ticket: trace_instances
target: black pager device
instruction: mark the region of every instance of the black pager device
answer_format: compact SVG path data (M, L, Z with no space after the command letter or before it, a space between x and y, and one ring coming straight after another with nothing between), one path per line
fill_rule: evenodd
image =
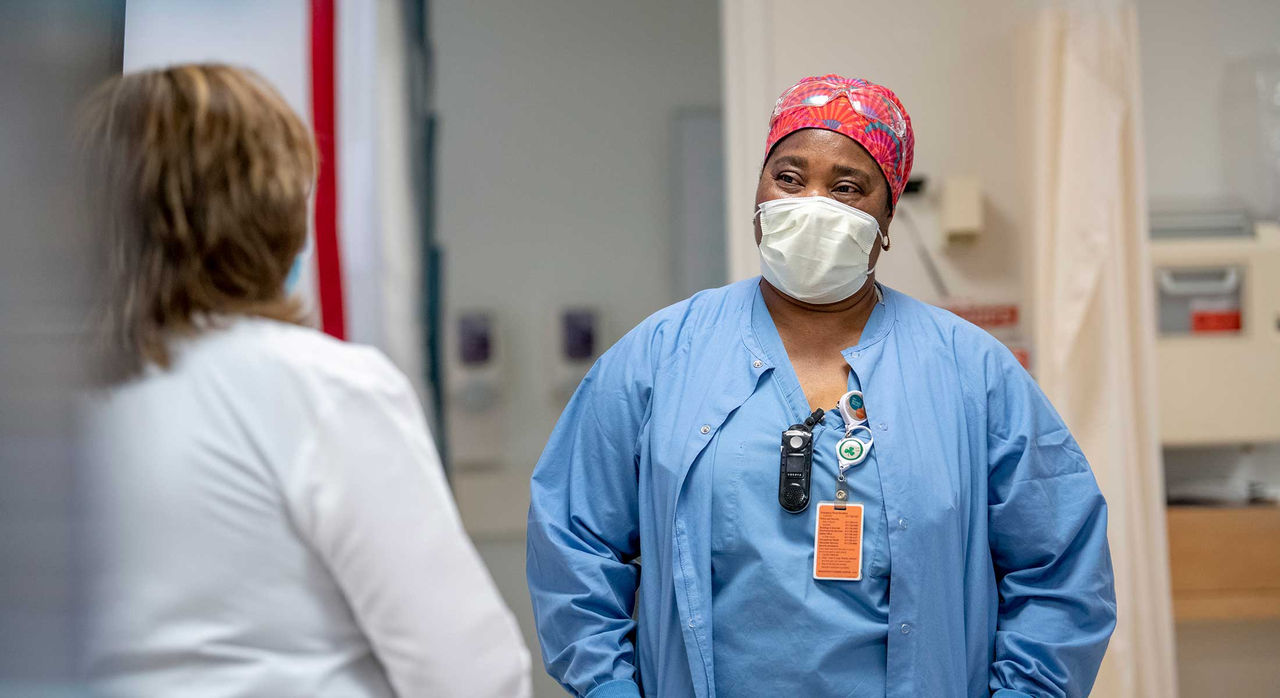
M813 439L812 426L821 420L823 411L818 409L804 423L793 425L782 433L780 473L778 497L781 508L791 513L800 513L807 509L810 501L810 479L812 459Z

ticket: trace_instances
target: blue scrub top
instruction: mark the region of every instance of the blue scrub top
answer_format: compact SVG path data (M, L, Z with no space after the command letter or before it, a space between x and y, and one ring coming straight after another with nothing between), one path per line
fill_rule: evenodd
M706 451L714 471L711 515L712 651L717 693L728 696L885 696L889 571L888 536L874 445L868 458L845 473L851 502L864 505L862 581L820 581L813 578L814 529L818 502L835 500L837 464L836 443L845 435L845 423L835 405L822 405L827 414L813 430L813 451L809 508L797 515L784 511L777 501L781 431L808 418L811 410L763 298L757 292L752 311L752 330L773 366L742 405L730 415ZM879 303L866 328L872 333L883 312ZM860 389L858 375L850 366L849 390ZM767 671L760 670L769 658L784 658Z

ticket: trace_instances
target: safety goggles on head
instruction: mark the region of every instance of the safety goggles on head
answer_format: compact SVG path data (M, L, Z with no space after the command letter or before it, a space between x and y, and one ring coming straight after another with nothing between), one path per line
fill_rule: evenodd
M797 109L820 107L839 97L845 97L855 112L871 121L884 125L901 139L907 132L906 120L899 108L885 95L861 87L826 81L805 81L794 86L779 96L770 121L775 120L783 113Z

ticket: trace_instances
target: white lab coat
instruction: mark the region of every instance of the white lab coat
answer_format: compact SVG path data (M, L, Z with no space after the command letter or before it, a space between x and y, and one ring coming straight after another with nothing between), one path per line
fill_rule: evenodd
M90 670L104 694L132 696L528 696L530 659L514 620L462 528L414 392L405 377L374 349L337 342L313 330L260 319L233 319L177 345L171 370L155 370L100 397L90 411L87 490L92 563Z

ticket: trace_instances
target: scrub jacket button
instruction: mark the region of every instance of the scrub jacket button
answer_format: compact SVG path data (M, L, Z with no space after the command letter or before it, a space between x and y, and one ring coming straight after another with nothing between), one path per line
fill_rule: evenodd
M907 519L903 518L899 518L897 523L900 530L904 530L907 529L908 525Z
M688 622L688 627L691 629L695 628L695 624L694 620L690 619Z
M900 626L900 630L903 635L911 634L912 628L908 623L904 623Z
M753 367L758 369L762 367L763 366L763 362L759 360L755 360L753 363Z
M876 425L876 427L881 431L887 431L888 427L886 423L882 422L881 422Z
M711 430L710 426L708 425L703 425L700 429L700 433L704 435L708 434Z

